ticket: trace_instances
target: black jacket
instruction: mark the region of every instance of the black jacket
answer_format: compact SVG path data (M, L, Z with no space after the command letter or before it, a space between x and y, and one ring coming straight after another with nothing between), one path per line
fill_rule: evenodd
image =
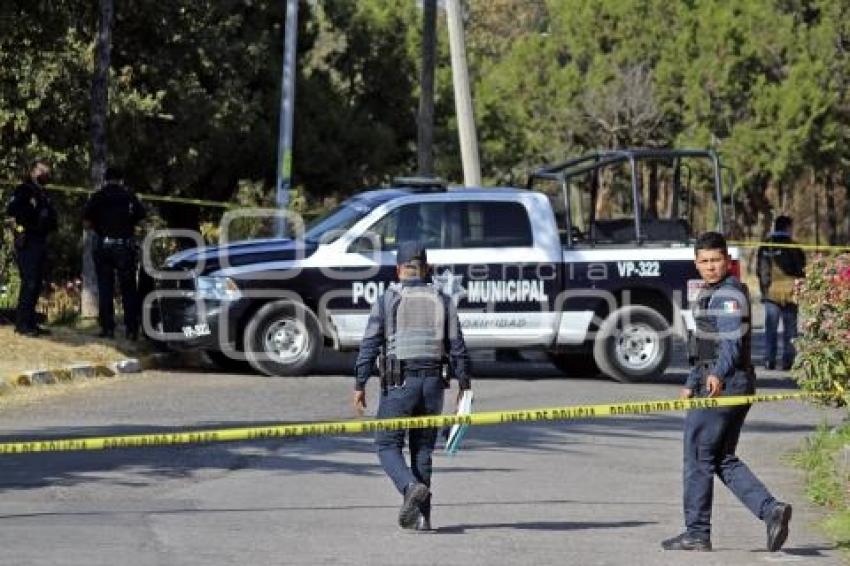
M16 187L6 208L7 215L13 217L18 226L22 228L25 241L45 241L48 234L56 230L58 225L57 213L45 189L36 183L30 180Z
M134 228L146 215L146 211L137 197L121 184L113 183L107 183L90 197L84 208L83 218L91 223L92 228L100 237L121 238L132 238L134 234Z

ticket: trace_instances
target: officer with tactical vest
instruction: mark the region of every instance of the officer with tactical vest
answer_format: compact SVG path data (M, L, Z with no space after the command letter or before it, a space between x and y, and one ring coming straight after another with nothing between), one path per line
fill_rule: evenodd
M48 248L48 235L56 230L58 226L57 213L45 189L50 178L51 168L47 161L40 159L33 162L29 170L29 177L14 190L7 207L7 214L14 219L14 244L15 256L20 275L20 288L16 314L15 332L32 337L50 333L49 331L38 326L35 310L42 288Z
M123 176L117 168L108 168L105 174L103 187L91 196L85 207L83 215L84 226L94 231L97 237L93 250L98 286L98 317L101 330L100 337L114 338L114 281L117 273L121 293L126 337L132 340L138 339L139 316L140 312L137 289L137 273L138 269L136 245L134 237L135 226L146 216L145 209L136 196L127 189L123 182Z
M754 515L766 523L768 551L779 550L787 538L792 505L777 501L735 453L741 430L750 405L730 407L690 410L685 418L683 492L686 531L678 536L661 542L664 550L710 551L711 518L714 478L715 474ZM697 269L705 284L694 306L696 329L689 342L690 370L681 398L733 395L750 395L755 393L755 374L750 358L751 327L750 322L750 303L747 288L736 278L728 274L730 262L724 237L717 232L708 232L698 238L695 247Z
M792 342L797 335L798 306L795 302L793 294L795 281L804 277L805 265L805 256L801 248L785 247L794 244L791 235L793 223L791 218L783 215L776 218L773 231L768 237L769 242L784 245L780 247L766 246L758 248L758 275L765 312L765 369L775 369L776 362L779 320L783 325L783 341L782 370L789 370L793 364L796 352Z
M355 410L361 415L366 406L365 386L377 358L381 383L381 395L377 416L383 418L435 415L442 413L444 392L449 385L443 376L443 363L449 361L448 375L456 376L461 391L470 388L469 360L454 301L423 280L429 273L426 251L418 242L403 242L397 251L397 274L401 285L392 284L373 306L355 365L356 379L354 398ZM430 531L432 454L438 434L438 428L378 431L376 438L377 452L382 467L403 497L398 520L401 528L413 531ZM411 465L407 465L402 452L406 435L409 436Z

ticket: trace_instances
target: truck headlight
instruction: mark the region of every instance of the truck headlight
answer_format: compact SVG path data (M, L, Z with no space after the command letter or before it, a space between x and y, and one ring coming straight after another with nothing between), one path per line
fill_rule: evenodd
M195 294L196 297L202 299L224 301L233 301L241 298L241 293L233 280L228 277L204 276L196 277Z

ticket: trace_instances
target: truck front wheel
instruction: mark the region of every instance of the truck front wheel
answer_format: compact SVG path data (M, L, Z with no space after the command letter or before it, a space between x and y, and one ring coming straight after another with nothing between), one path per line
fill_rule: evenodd
M316 316L305 306L287 301L277 301L266 305L259 309L246 326L244 335L245 353L250 364L257 370L269 376L294 376L307 374L313 367L323 345Z
M626 383L646 380L661 376L669 364L672 349L671 330L665 318L653 309L642 306L627 306L619 309L610 314L599 328L594 344L593 356L602 373L618 381Z

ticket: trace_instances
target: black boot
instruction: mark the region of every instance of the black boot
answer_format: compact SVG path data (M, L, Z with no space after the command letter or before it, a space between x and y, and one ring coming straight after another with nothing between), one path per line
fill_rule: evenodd
M430 495L428 488L424 484L418 483L410 483L405 490L404 497L404 501L399 512L399 524L402 529L414 529L420 514L420 509L423 503L427 501Z
M789 530L788 525L791 519L792 513L792 508L790 504L777 502L765 519L767 531L767 547L769 552L774 552L779 550L785 542L787 538Z
M685 532L675 537L662 541L661 545L664 550L699 551L712 551L710 540L696 537Z

